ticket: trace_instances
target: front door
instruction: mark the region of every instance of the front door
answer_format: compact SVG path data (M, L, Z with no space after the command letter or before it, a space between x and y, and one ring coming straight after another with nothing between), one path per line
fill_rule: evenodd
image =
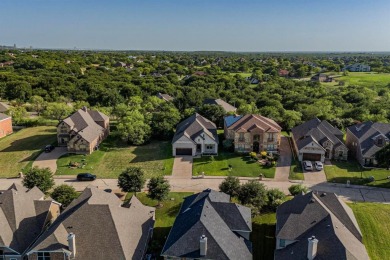
M201 144L197 144L197 148L196 149L197 153L200 153L201 151Z
M259 143L260 142L253 142L253 152L259 153L259 147L260 149Z

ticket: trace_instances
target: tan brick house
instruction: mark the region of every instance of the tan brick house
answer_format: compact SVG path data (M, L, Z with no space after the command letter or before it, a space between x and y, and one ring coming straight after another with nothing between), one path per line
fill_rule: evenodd
M91 154L108 135L109 133L109 118L104 114L95 110L90 110L85 107L83 107L57 125L57 137L59 146L67 146L69 152L74 153Z
M260 151L277 152L279 148L282 128L273 120L260 115L250 114L251 115L239 116L228 116L224 118L224 131L225 139L234 141L234 150L237 152L254 152L259 153Z
M5 114L0 113L0 138L5 137L5 136L10 134L13 133L12 124L12 118L9 116Z

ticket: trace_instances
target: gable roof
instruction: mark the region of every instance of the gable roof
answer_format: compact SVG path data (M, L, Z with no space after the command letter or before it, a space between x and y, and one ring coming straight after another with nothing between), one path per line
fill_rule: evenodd
M159 93L158 92L157 97L160 97L158 98L162 99L166 101L173 101L174 99L173 97L167 94Z
M380 122L373 123L372 121L368 121L363 123L358 124L348 127L348 129L359 141L361 152L364 157L374 157L376 153L383 148L376 145L374 138L378 136L378 135L382 135L389 139L390 139L390 124L384 123L378 123Z
M226 194L208 189L200 193L185 198L178 215L167 239L161 255L168 256L215 259L252 259L251 246L251 242L240 236L234 231L240 231L249 232L252 230L251 221L251 209L234 203L230 203L230 197ZM205 257L200 256L199 247L199 240L202 235L207 236L207 253Z
M319 240L316 259L370 259L362 242L362 236L356 220L351 209L333 193L317 193L311 192L304 195L299 195L279 206L277 212L276 237L279 239L283 239L296 242L281 249L275 250L275 259L289 259L293 253L295 259L302 259L306 258L308 245L307 239L314 236Z
M21 255L43 230L46 218L52 202L52 200L44 200L44 194L36 187L29 190L17 184L13 184L5 191L0 194L0 243L14 250Z
M176 142L179 139L183 136L185 136L195 142L195 138L204 132L206 134L217 143L219 142L218 139L217 128L215 124L197 113L194 114L177 125L175 134L173 138L172 143Z
M104 128L97 124L96 122L99 122L108 120L108 117L102 113L98 111L89 110L85 109L78 109L75 113L68 117L63 120L63 122L70 126L71 130L75 131L79 135L84 139L89 142L91 142L100 136L104 133Z
M238 109L237 108L228 103L221 99L216 99L208 98L210 99L205 99L203 103L204 104L214 105L218 105L222 107L225 111L226 112L234 112Z
M1 113L0 114L0 121L8 118L12 118L11 117L5 114Z
M141 259L144 254L150 231L153 227L154 223L154 216L155 208L144 206L136 197L132 197L127 207L121 207L121 201L112 193L108 193L93 187L88 187L83 192L78 199L74 200L67 208L39 238L30 248L28 254L38 251L52 251L57 250L65 252L69 251L67 237L70 232L75 233L76 247L76 255L75 259L100 259L103 254L108 259Z
M243 116L237 120L232 119L234 121L228 128L228 130L238 131L240 129L244 129L242 130L248 131L254 128L259 128L264 130L261 131L268 132L280 132L282 128L273 120L269 118L260 115L251 114Z
M314 119L307 121L302 124L295 127L291 130L293 137L298 148L300 150L313 140L321 146L323 146L323 143L327 140L333 143L334 147L343 146L346 148L345 144L341 140L343 134L340 130L336 128L331 125L325 120L322 121L315 117Z
M230 126L243 117L244 116L238 115L232 115L224 117L224 122L227 128L228 127Z
M10 106L3 102L0 102L0 112L5 112L9 110Z

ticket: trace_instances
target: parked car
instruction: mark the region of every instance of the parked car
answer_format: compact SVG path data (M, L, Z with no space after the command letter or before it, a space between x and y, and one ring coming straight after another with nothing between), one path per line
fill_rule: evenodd
M56 148L52 145L46 145L44 149L45 152L48 153L54 150Z
M96 175L89 173L81 173L77 175L77 180L80 181L94 181L96 179Z
M313 166L311 161L303 161L303 164L304 170L308 171L312 171L313 170Z
M316 161L314 165L315 165L316 170L321 171L323 169L323 165L322 162L318 161Z

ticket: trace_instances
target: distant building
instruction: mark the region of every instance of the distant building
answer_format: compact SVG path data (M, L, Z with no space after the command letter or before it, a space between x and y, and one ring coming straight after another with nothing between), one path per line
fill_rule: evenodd
M370 66L368 65L357 63L355 64L349 65L343 68L343 71L358 72L370 72L371 70Z
M208 74L206 72L202 71L195 71L193 74L193 76L205 76Z
M109 134L109 118L104 114L95 110L90 110L85 107L83 107L67 118L60 122L57 128L57 137L59 146L67 146L68 152L74 153L91 154L98 146Z
M247 77L246 80L249 81L250 84L257 84L261 82L257 79L252 77Z
M10 106L3 102L0 102L0 113L4 113L8 111L10 107Z
M332 82L333 80L333 78L323 73L319 73L311 77L311 81L320 82Z
M126 63L122 62L118 62L113 65L115 67L126 67Z
M5 137L5 136L10 134L13 133L12 122L12 118L6 114L0 113L0 138Z
M175 259L190 260L194 259L225 260L233 259L252 260L252 244L249 239L252 230L251 213L251 209L247 207L234 203L230 203L230 196L224 193L208 189L200 193L186 197L182 205L167 239L161 254L166 259Z
M232 112L236 112L237 108L228 103L221 99L215 99L209 98L211 99L205 99L203 103L203 104L216 105L220 106L224 109L226 113Z
M289 75L289 71L284 69L282 69L278 71L278 75L282 77L288 77Z
M166 101L169 102L173 101L174 99L173 97L167 94L159 93L158 92L157 97Z
M390 143L390 124L368 121L348 127L346 137L346 143L351 152L351 153L362 166L376 166L377 162L375 158L375 154L383 148Z
M297 195L291 200L285 202L277 208L276 217L276 248L274 256L275 260L300 259L317 260L315 259L360 260L369 260L368 254L362 240L362 235L355 217L352 210L340 199L333 193L315 192L311 192L304 195Z

